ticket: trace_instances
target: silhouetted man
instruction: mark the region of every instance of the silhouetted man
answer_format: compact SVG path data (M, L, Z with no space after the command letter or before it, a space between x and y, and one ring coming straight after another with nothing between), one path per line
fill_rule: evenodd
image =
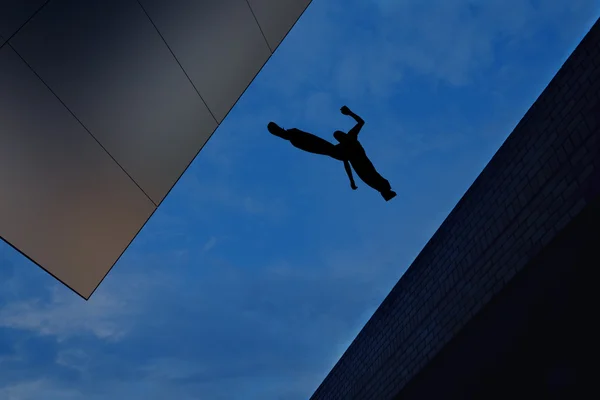
M270 122L267 127L272 134L289 141L296 147L305 151L317 154L326 155L343 162L353 190L357 190L352 174L352 168L363 182L378 191L387 202L396 196L396 193L392 191L389 182L378 173L366 154L364 149L358 140L358 134L364 125L364 121L344 105L341 109L342 114L350 116L355 119L356 125L347 133L340 131L335 131L333 136L340 143L335 145L325 140L307 132L294 128L286 130L280 127L273 122Z

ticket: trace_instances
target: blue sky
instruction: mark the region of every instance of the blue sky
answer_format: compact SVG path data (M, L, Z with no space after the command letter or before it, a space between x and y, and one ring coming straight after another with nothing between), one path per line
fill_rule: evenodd
M417 254L600 14L595 0L410 0L315 0L136 240L87 303L5 245L0 243L0 400L189 399L308 399ZM358 191L351 191L341 163L299 151L265 131L267 121L307 130L331 140L334 129L349 129L354 121L338 112L344 103L367 120L360 139L376 166L399 194L389 203L357 179Z

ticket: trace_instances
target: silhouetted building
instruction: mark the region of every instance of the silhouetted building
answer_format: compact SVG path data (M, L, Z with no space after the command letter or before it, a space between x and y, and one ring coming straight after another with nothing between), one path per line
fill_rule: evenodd
M595 378L596 309L597 297L595 271L600 265L597 249L600 240L600 20L592 28L441 226L313 395L312 400L469 399L543 398L588 398L575 395Z

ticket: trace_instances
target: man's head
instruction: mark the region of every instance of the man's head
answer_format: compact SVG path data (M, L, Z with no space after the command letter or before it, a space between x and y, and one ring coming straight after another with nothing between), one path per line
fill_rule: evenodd
M341 143L347 140L347 133L338 130L333 133L334 138L339 142Z

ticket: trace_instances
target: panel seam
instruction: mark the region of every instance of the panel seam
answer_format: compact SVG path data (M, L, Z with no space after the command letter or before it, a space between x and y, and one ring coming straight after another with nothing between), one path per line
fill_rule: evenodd
M0 49L1 49L5 46L4 45L8 44L11 39L18 34L20 30L26 25L44 8L51 0L46 0L45 3L40 6L20 27L13 33L0 45Z
M142 4L140 0L136 0L136 1L156 31L167 48L174 59L175 60L186 77L207 109L214 121L219 125L219 122L210 108L200 93L199 89L196 86L173 51L160 31L153 20L150 16L145 8Z
M119 167L144 195L148 198L155 207L159 207L152 199L136 181L127 171L110 153L102 144L92 133L87 127L67 105L49 85L33 68L15 48L8 42L8 45L15 53L55 97L85 130L94 140L111 159L114 163L118 165Z
M270 45L262 28L255 13L250 4L249 0L245 0L251 13L252 13L254 19L257 25L266 44L271 54L271 56L274 52Z

